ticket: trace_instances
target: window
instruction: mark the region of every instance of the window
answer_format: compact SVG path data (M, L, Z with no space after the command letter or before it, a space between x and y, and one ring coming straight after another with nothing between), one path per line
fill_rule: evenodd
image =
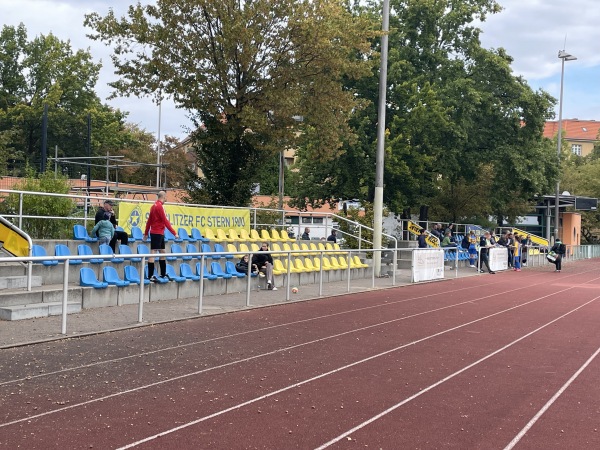
M581 156L582 148L583 147L579 144L572 144L571 146L571 150L573 154L580 156Z

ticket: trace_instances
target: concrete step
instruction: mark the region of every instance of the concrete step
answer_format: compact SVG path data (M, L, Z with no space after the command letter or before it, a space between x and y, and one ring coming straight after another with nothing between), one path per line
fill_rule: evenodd
M5 276L0 278L0 290L12 289L25 288L27 287L27 276L19 275L21 276ZM32 287L38 287L42 285L42 276L32 276Z
M8 307L22 305L29 305L43 303L47 304L62 301L63 289L63 285L45 285L41 286L33 287L30 292L22 288L12 289L0 290L0 307ZM68 288L68 301L73 301L81 303L82 299L82 288L74 284L70 284Z
M10 321L46 317L56 315L60 315L62 312L62 302L52 302L48 303L38 303L26 305L5 306L0 308L0 319ZM67 310L68 314L81 312L81 302L70 301L72 302L67 302Z

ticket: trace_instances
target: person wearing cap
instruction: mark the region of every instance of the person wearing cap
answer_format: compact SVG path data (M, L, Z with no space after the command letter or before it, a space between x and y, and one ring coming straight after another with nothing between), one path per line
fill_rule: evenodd
M108 220L112 224L115 231L108 245L109 245L114 253L116 252L116 242L117 240L121 241L121 244L126 245L128 244L128 235L126 232L117 230L116 229L118 222L117 222L113 208L114 204L113 200L109 199L105 199L102 207L98 208L95 217L95 226L102 220Z
M550 250L550 251L555 253L556 257L555 261L552 263L554 263L556 267L555 272L561 272L562 264L562 259L563 257L566 253L566 248L559 238L557 238L554 244Z
M150 235L150 246L151 252L156 252L160 254L165 254L165 240L164 233L166 228L174 235L177 240L179 234L174 230L167 217L163 205L166 198L166 192L160 191L156 202L151 208L146 224L145 231L143 237L144 242ZM155 269L154 262L154 258L148 258L148 277L153 283L158 281L154 273ZM166 260L164 256L159 256L160 277L171 279L166 273Z

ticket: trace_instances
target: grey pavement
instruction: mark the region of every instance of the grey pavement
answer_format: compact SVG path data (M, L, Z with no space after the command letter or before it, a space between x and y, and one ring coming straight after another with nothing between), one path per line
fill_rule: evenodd
M143 304L143 323L138 323L138 304L132 304L101 308L87 309L67 316L67 335L61 334L62 317L58 316L14 321L0 321L0 348L5 348L67 338L183 320L195 319L213 315L245 310L254 308L288 304L292 302L305 301L340 295L405 286L410 284L410 270L398 270L394 286L391 277L376 278L374 284L372 278L351 280L349 292L347 281L325 283L320 297L318 284L300 286L297 294L290 293L290 300L286 302L286 287L280 287L277 291L253 290L250 295L250 306L246 306L246 292L203 297L202 313L198 315L199 299L195 298L147 302ZM476 275L474 269L462 268L457 271L446 271L445 280L466 276Z

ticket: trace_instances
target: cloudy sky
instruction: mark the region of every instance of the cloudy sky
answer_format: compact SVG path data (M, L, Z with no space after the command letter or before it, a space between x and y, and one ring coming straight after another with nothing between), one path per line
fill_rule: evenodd
M504 47L514 59L513 68L515 73L524 76L532 88L545 90L555 97L559 97L561 63L557 56L559 50L564 48L579 60L566 63L563 111L563 118L595 119L600 121L600 26L600 8L597 0L499 0L504 10L481 24L483 45L488 48ZM89 48L94 59L104 64L96 90L104 101L111 91L107 83L115 80L109 56L110 52L103 44L89 40L86 35L89 31L83 27L83 14L95 11L104 16L111 6L117 15L122 15L132 0L0 0L0 25L18 25L21 21L26 26L31 40L35 35L52 33L62 40L70 40L74 49ZM130 113L128 119L150 132L156 133L158 128L158 107L148 99L123 98L107 101L113 106ZM161 136L166 134L180 138L185 137L190 123L184 111L176 109L172 102L164 101L162 107Z

